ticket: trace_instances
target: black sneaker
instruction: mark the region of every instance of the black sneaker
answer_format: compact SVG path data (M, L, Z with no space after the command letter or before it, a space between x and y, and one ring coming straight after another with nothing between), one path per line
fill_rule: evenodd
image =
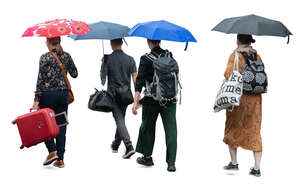
M113 144L110 145L110 146L113 153L118 153L118 149L120 147Z
M142 156L144 157L138 157L136 161L137 161L138 164L146 166L153 166L154 164L152 158L153 157L148 157Z
M261 176L261 174L260 170L256 170L253 168L251 168L249 174L254 176L259 177Z
M224 170L239 170L238 165L239 164L233 165L232 162L231 162L226 166L224 166Z
M176 170L175 164L168 164L168 166L167 171L171 172L175 172Z
M122 156L124 159L129 159L134 153L135 155L135 151L132 145L128 147L127 146L125 154Z

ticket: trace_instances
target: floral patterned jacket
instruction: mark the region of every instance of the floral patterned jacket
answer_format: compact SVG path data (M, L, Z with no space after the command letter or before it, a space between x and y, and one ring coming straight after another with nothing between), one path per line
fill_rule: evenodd
M60 68L56 60L51 54L50 52L49 52L42 55L39 62L39 70L35 94L35 101L39 101L41 96L43 92L47 91L60 90L67 90L67 86L64 78ZM66 72L70 74L74 79L78 76L78 72L76 67L69 53L65 52L61 55L58 55L64 67Z

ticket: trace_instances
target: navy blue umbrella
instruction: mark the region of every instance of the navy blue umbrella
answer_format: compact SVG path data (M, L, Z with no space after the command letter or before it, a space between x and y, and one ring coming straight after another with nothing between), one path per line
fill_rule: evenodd
M135 36L142 37L153 40L163 40L179 42L186 42L186 45L185 50L187 49L188 43L189 42L197 42L197 41L189 31L185 28L169 22L162 20L160 21L152 21L143 23L139 23L134 26L129 32L128 34L131 36Z

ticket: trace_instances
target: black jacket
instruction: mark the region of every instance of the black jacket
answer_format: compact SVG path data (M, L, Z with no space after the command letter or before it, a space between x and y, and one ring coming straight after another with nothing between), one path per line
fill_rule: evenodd
M147 80L150 84L153 80L154 72L153 63L146 55L141 56L138 71L138 75L136 80L135 91L141 93L144 86L145 88L146 86L146 82ZM154 100L152 97L145 97L139 102L143 105L154 105L158 104L159 106L159 102ZM156 57L161 54L166 53L166 51L159 47L156 47L151 50L151 53Z

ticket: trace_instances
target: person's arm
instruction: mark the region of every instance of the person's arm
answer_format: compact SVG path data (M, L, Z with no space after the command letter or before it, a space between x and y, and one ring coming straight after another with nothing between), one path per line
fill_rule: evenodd
M132 74L132 79L135 87L136 84L136 82L137 76L138 74L136 72Z
M69 54L69 61L68 59L69 66L69 70L68 71L73 78L77 78L78 76L78 72L73 60L71 56Z
M136 64L133 58L131 56L130 58L132 63L131 64L131 71L132 79L135 87L136 84L137 72Z
M105 57L103 56L101 60L102 64L101 62L100 75L101 85L104 86L105 84L108 71L107 58L106 61L104 61Z
M140 60L140 62L138 70L137 79L136 77L135 91L141 93L143 86L144 88L146 84L147 70L151 69L152 64L149 64L148 66L148 62L144 59L143 55Z
M132 106L132 111L134 115L137 115L137 111L139 107L140 109L141 105L139 102L141 98L140 92L136 91L138 92L135 92L134 101L133 108Z
M135 89L134 103L132 109L133 114L136 115L137 113L138 108L142 107L141 106L141 104L139 102L141 98L141 94L142 88L145 86L146 82L146 78L145 78L147 71L146 73L147 67L147 63L148 62L144 61L143 57L141 57L137 75L136 74Z
M39 64L39 69L37 81L36 85L36 89L35 93L34 102L32 108L35 110L37 110L39 105L40 98L42 94L42 85L44 84L43 81L44 83L43 74L45 73L46 69L46 61L45 63L46 59L46 58L42 56L40 59Z

